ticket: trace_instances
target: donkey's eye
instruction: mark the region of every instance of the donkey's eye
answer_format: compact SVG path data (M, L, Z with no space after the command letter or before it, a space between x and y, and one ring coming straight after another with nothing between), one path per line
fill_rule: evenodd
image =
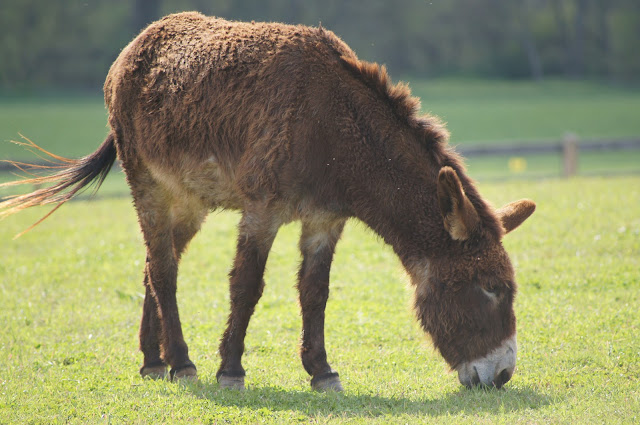
M481 288L482 292L489 298L493 300L495 300L499 297L500 293L498 289L493 288L491 289L487 289Z

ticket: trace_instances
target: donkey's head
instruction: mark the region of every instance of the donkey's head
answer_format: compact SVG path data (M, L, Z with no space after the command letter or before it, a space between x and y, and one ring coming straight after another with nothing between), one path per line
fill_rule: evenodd
M437 186L438 200L445 228L454 241L454 253L443 252L441 256L431 259L425 269L416 293L416 309L423 328L431 335L435 346L452 368L458 371L460 383L467 386L486 385L500 387L510 379L514 371L516 362L516 320L513 308L516 286L512 265L501 243L501 237L518 226L534 212L535 205L532 201L522 200L509 204L495 212L502 227L498 232L486 225L466 195L456 172L450 166L440 169Z

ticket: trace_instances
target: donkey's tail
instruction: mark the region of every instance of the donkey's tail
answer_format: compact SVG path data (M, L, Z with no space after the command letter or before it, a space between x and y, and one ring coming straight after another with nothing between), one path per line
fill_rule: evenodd
M38 146L29 139L24 138L27 142L15 142L30 149L47 162L45 165L24 163L12 161L4 161L13 165L18 169L32 176L21 180L0 184L0 188L10 186L26 184L49 186L23 195L14 195L0 200L0 219L30 207L55 203L57 204L52 210L26 230L17 235L16 238L27 232L44 220L63 204L91 185L95 186L94 193L100 187L110 170L117 156L113 132L111 132L103 143L94 153L79 159L68 159L51 153ZM33 172L37 170L54 172L52 174L41 176Z

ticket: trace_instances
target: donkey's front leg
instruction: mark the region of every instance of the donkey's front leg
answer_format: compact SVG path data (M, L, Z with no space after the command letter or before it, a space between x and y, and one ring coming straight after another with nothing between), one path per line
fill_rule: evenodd
M264 285L263 276L268 255L279 226L271 214L263 211L259 213L245 211L239 226L237 250L232 271L230 273L230 294L231 310L219 350L222 362L216 376L221 388L244 389L245 370L242 366L241 360L244 350L244 340L249 322L257 303L261 297Z
M328 390L342 391L342 386L337 372L333 371L327 361L324 340L324 330L325 308L329 293L329 284L330 270L336 243L340 237L345 221L340 219L328 222L324 221L319 222L311 221L303 222L303 226L300 247L303 256L303 260L299 272L299 278L298 287L303 320L303 325L301 351L301 357L304 368L312 376L311 383L312 389L321 391Z

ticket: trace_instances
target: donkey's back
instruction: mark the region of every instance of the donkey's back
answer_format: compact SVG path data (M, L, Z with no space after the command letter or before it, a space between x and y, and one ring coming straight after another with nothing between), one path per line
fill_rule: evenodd
M306 161L305 157L291 158L297 150L291 144L309 139L296 137L320 109L327 109L323 103L333 88L331 82L341 57L355 57L354 53L332 33L323 29L270 23L231 22L190 12L169 16L151 25L126 47L111 67L104 86L105 99L119 155L125 169L134 174L148 172L169 191L193 194L211 208L220 207L243 208L243 197L257 198L278 195L282 190L282 174L297 174L291 167ZM309 80L323 79L324 94L313 93L314 85Z

